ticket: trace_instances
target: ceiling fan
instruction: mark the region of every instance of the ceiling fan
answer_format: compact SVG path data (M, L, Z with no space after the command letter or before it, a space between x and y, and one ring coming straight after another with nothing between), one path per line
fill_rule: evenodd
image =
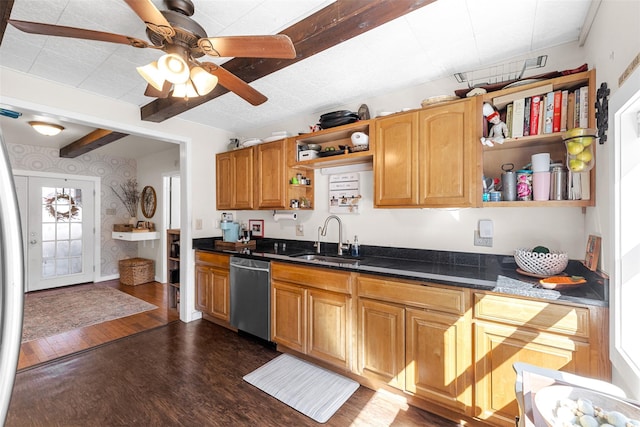
M206 31L190 17L194 14L194 6L191 0L163 0L168 10L159 11L150 0L124 0L147 26L146 32L151 44L143 40L123 35L64 26L9 19L9 23L18 29L27 33L85 39L130 45L134 47L159 49L165 53L160 59L137 69L148 84L145 95L153 97L165 98L170 95L187 98L207 95L218 83L253 105L260 105L266 101L267 97L233 74L215 63L197 61L202 56L294 59L297 53L290 38L285 35L237 36L207 37Z

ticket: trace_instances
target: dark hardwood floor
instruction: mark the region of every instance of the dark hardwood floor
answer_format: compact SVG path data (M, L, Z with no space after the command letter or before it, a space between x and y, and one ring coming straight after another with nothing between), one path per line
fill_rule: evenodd
M87 349L136 333L161 326L179 319L178 311L167 309L167 285L155 282L134 286L121 285L118 279L94 284L97 286L109 286L120 290L157 306L157 309L110 321L77 329L64 333L23 343L21 347L18 365L18 370L26 368L70 354Z
M317 423L243 381L242 377L278 355L278 351L205 320L199 320L190 323L176 322L113 341L103 345L20 371L17 375L6 426L313 426ZM405 426L448 427L456 424L406 404L400 397L383 392L376 392L361 386L324 426Z

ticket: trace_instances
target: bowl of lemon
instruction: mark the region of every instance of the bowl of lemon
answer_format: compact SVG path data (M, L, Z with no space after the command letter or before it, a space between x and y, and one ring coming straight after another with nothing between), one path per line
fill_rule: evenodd
M594 143L596 140L596 129L588 128L575 128L564 132L563 137L567 151L567 166L571 172L587 172L594 166Z

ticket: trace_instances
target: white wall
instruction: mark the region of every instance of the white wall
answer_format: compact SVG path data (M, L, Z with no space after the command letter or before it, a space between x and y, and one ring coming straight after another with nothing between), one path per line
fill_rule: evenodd
M619 78L640 51L640 2L633 0L603 0L585 46L588 56L598 69L598 86L605 81L610 89L612 96L622 87L629 96L633 93L629 86L619 85ZM620 285L623 279L614 277L614 239L612 223L615 219L612 215L613 193L614 149L613 151L614 135L610 131L608 141L597 148L597 206L587 213L587 231L603 236L603 270L612 275L612 295L620 295ZM614 329L618 322L613 318L619 315L620 306L615 299L610 304L611 309L610 352L612 356L612 382L624 389L630 397L638 399L640 395L640 378L637 373L614 346L619 337L618 331ZM629 170L633 169L633 159L624 159L625 167ZM633 275L626 272L627 280L633 280ZM640 166L640 159L635 159L635 164ZM636 67L634 76L639 72Z
M635 56L640 53L640 2L633 0L604 0L599 9L585 45L588 60L597 68L597 75L598 87L605 81L612 95L619 89L618 80ZM613 238L610 234L610 223L612 219L610 213L610 208L612 204L612 188L611 176L613 165L612 150L613 136L610 134L607 142L597 147L596 155L597 159L596 166L597 185L596 190L597 197L595 209L590 209L587 215L587 229L589 233L603 236L602 271L611 272L613 268Z
M155 278L160 281L163 276L164 259L166 255L166 238L162 225L164 224L163 209L165 202L163 188L163 177L166 173L179 171L180 146L177 143L174 148L157 153L153 153L138 160L137 165L137 177L140 190L146 186L152 186L156 192L157 206L155 213L152 218L144 218L141 212L139 214L139 220L148 220L154 222L157 228L161 233L161 239L153 243L149 242L138 242L138 255L142 257L155 260Z

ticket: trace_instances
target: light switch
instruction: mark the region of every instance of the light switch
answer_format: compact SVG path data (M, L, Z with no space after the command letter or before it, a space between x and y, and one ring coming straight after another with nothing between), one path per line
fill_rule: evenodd
M479 225L478 223L479 231L479 237L484 238L493 238L493 224L492 220L479 220Z

